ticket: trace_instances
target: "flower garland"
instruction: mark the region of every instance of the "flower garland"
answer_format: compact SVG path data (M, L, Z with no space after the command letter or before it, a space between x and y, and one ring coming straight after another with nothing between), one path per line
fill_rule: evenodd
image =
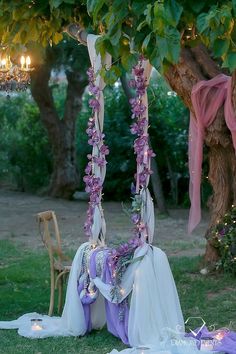
M88 69L87 73L89 80L89 92L94 96L89 101L89 105L92 109L92 114L88 121L88 126L86 132L89 138L87 143L93 147L93 153L88 155L87 156L89 161L85 170L86 174L83 179L86 185L85 191L89 194L89 206L87 212L87 217L86 221L84 225L85 234L91 238L92 238L92 228L94 220L95 207L101 203L103 183L103 179L95 174L96 167L100 168L100 170L107 164L106 157L109 153L109 149L104 143L105 134L102 133L99 126L99 122L97 117L100 110L100 105L99 101L100 95L100 90L98 86L96 86L95 81L96 77L92 67Z
M147 81L145 77L143 64L145 59L141 56L137 65L133 69L134 79L130 80L129 85L132 88L136 90L136 97L130 99L132 114L131 118L137 120L131 126L131 133L138 136L137 137L134 142L134 151L136 155L137 169L135 176L136 184L132 205L132 222L135 224L134 235L138 237L142 236L147 237L148 229L146 224L142 220L141 210L142 204L142 199L140 193L143 188L147 188L150 175L153 173L151 169L151 158L156 156L155 154L149 145L147 107L143 104L144 96L146 95Z
M220 258L216 265L217 269L222 269L228 272L230 272L236 275L236 206L232 204L231 210L222 217L212 229L209 235L213 242L213 243L219 252Z
M138 64L133 69L134 79L130 80L129 85L132 88L136 89L136 97L131 99L130 101L132 112L132 119L138 119L131 126L131 133L138 136L134 142L134 150L136 155L137 167L137 171L135 175L136 183L136 188L133 184L131 191L133 195L131 220L135 224L134 233L134 237L127 243L121 245L117 248L110 251L109 263L111 270L113 281L112 297L118 300L122 297L123 290L121 287L121 282L123 275L129 264L133 262L134 253L137 248L142 245L147 236L148 229L146 224L143 222L141 213L142 209L142 201L141 192L142 188L147 188L150 174L152 173L150 166L151 164L151 158L155 155L149 146L148 123L148 119L145 115L147 112L147 108L143 103L144 96L146 95L147 81L144 75L144 71L143 64L144 58L140 57Z

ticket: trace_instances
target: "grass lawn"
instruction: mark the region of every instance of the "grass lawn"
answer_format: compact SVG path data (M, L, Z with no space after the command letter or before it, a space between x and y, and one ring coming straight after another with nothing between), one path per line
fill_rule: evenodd
M27 312L47 313L49 301L49 266L47 253L42 251L35 253L7 241L0 241L0 320L9 320L14 319ZM236 330L236 278L224 274L203 276L199 274L200 257L189 258L185 257L175 258L170 259L171 265L178 289L181 303L185 319L191 316L199 316L203 317L208 326L215 325L216 327L225 326ZM43 354L54 353L105 354L114 348L123 349L124 345L104 329L80 338L69 337L65 338L52 338L36 340L31 340L19 337L16 330L0 330L0 354L10 354L16 353Z

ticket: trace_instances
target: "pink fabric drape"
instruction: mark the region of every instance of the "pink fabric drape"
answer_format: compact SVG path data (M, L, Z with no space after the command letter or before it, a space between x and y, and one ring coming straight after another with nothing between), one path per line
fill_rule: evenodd
M201 220L201 195L200 191L201 185L202 163L203 155L203 144L205 132L205 129L213 122L220 107L224 105L224 111L226 123L231 132L234 147L236 151L236 116L234 112L231 99L232 89L231 85L232 79L228 76L221 74L208 81L200 81L192 88L191 98L194 110L194 115L192 112L190 116L189 139L189 171L190 177L189 192L191 203L188 228L188 232L191 233Z

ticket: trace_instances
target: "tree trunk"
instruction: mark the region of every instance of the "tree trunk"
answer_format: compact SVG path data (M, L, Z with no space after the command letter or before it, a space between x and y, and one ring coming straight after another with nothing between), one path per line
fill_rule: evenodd
M53 171L48 192L52 197L60 197L68 199L72 197L73 193L79 186L79 176L76 165L75 132L76 117L81 108L82 100L81 98L86 84L85 80L80 80L79 74L74 72L66 72L68 84L65 104L64 115L61 119L58 114L55 106L51 89L49 85L49 81L51 72L51 67L46 63L39 66L32 73L31 89L32 95L36 102L39 108L42 122L47 131L50 144L52 148L53 160Z
M207 245L205 255L205 259L206 263L210 263L214 262L218 259L218 255L217 251L212 244L210 239L207 238L210 229L223 214L229 209L231 204L235 202L236 190L236 161L231 136L225 122L223 109L219 109L215 120L210 127L206 130L205 141L209 149L208 160L209 158L209 180L213 188L213 194L209 201L211 216L209 227L206 233L207 241ZM193 49L187 48L182 49L181 58L179 64L172 66L166 74L166 78L173 90L181 97L188 108L193 111L191 100L191 94L192 88L198 81L210 79L221 73L221 69L211 58L205 47L201 45ZM233 95L233 105L235 101Z
M174 203L174 205L178 206L178 184L179 174L178 174L174 172L173 171L170 160L167 154L166 154L165 158L168 170L169 177L170 181L171 191L172 199Z

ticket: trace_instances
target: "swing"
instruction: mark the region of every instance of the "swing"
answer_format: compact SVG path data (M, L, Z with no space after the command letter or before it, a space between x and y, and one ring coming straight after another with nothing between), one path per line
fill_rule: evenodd
M105 144L103 130L104 102L103 91L105 84L99 72L103 65L108 69L112 59L107 53L104 59L96 54L95 45L97 36L88 34L87 41L90 59L92 67L88 72L90 84L89 89L93 96L89 102L92 109L92 114L88 122L87 132L92 150L84 179L90 198L86 221L84 227L89 240L81 245L77 251L73 260L69 277L64 308L61 317L51 317L34 313L26 314L14 321L0 321L0 328L9 329L16 328L21 336L29 338L42 338L54 336L81 336L94 329L101 329L106 323L108 331L133 348L121 351L125 353L182 354L196 354L209 352L209 343L212 349L230 352L235 349L236 334L232 332L221 334L222 344L217 338L219 332L208 332L206 328L202 328L197 332L200 336L213 338L214 342L207 341L205 346L198 347L204 343L196 337L186 336L184 328L184 321L175 284L165 252L152 245L154 230L154 209L152 199L148 189L150 174L150 162L153 152L148 145L148 106L146 89L148 84L152 67L142 56L133 70L134 78L131 83L137 94L135 98L131 100L133 122L131 129L137 136L134 143L134 147L137 163L136 184L132 206L132 220L134 224L134 234L130 241L115 249L109 248L105 243L106 225L101 203L102 193L102 188L106 172L106 155L110 152ZM32 319L40 321L40 330L36 330L31 324ZM114 350L110 354L119 353Z
M88 70L89 84L89 90L93 97L88 101L93 113L88 122L87 134L89 138L88 142L92 147L92 154L88 155L89 161L85 171L84 181L86 185L86 190L90 196L87 217L84 227L86 234L89 238L89 242L84 246L82 253L82 265L78 280L78 291L84 312L86 332L103 326L106 322L108 330L114 335L118 337L126 344L138 345L137 335L136 331L143 331L143 321L149 321L150 311L142 312L143 318L138 319L141 311L131 311L134 301L142 301L142 307L145 307L144 303L136 293L153 289L158 280L162 289L168 292L168 297L160 295L159 301L164 302L153 316L153 322L155 337L161 337L160 328L168 327L174 329L178 327L185 328L177 293L165 254L160 250L151 246L154 232L154 206L148 187L151 170L151 158L155 155L149 146L148 131L148 109L147 88L152 68L149 62L141 58L133 70L134 78L129 84L136 90L136 97L131 99L132 117L134 121L131 127L131 132L137 135L134 145L137 163L136 182L132 206L132 220L134 224L133 237L126 243L115 249L107 247L105 243L106 225L101 203L102 195L102 188L106 172L106 155L110 152L104 142L103 124L104 114L104 100L103 91L105 84L99 73L102 67L109 68L111 63L111 56L106 54L103 60L96 54L95 47L97 36L88 34L87 42L90 59L92 67ZM146 279L147 285L142 289L136 289L137 273L142 273L141 268L147 253L154 262L154 254L157 261L161 261L161 267L165 272L165 279L158 274L159 280L155 279L155 269L150 265L149 273L153 273L153 282ZM103 315L99 315L100 323L94 322L93 317L97 310L96 301L98 301L100 311L103 305ZM157 300L143 294L143 298L155 308ZM129 316L134 316L132 321L133 325L129 326Z

